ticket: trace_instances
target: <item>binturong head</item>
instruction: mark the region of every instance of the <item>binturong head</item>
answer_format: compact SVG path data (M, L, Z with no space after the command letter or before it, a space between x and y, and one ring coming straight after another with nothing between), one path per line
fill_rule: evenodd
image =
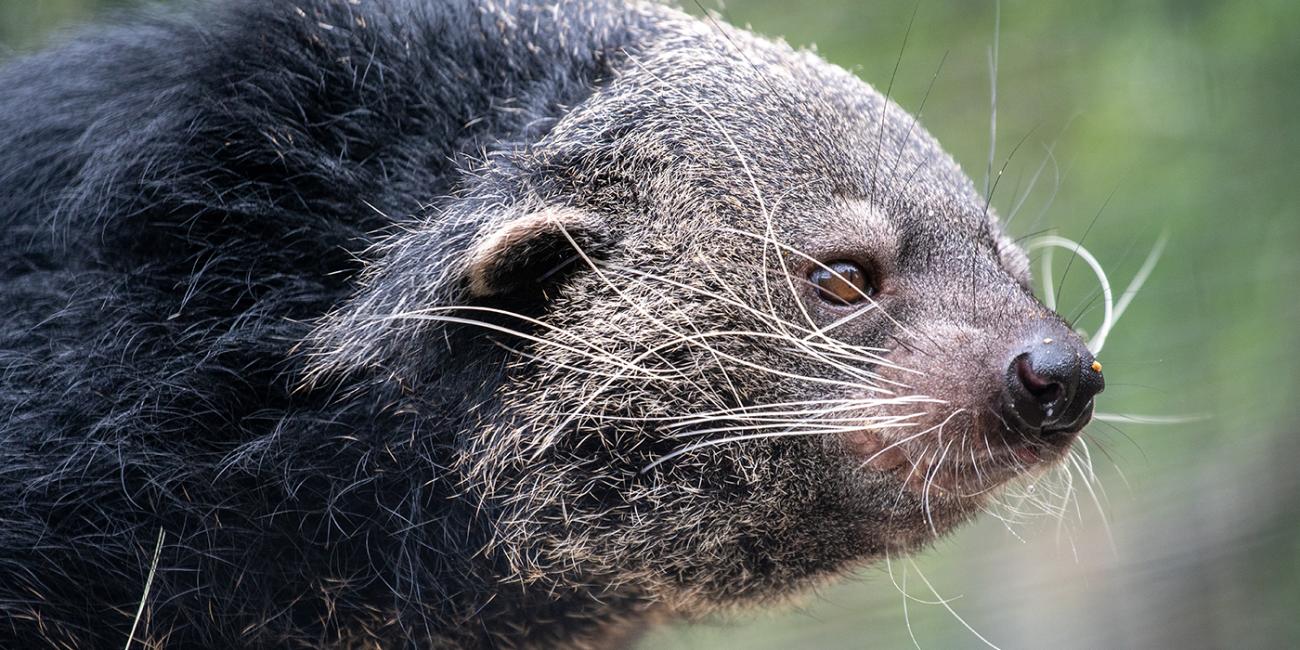
M1062 458L1088 419L1104 385L1099 364L1067 324L1033 296L1025 253L1004 234L986 199L914 118L854 76L811 55L731 29L675 15L679 36L619 53L603 86L562 116L537 142L507 146L484 159L455 197L432 207L420 226L392 237L357 296L316 331L318 373L371 372L392 380L449 423L446 466L483 539L478 557L491 561L498 581L520 583L542 595L597 590L653 608L692 613L778 599L876 559L913 551L979 512L1009 479L1039 474Z

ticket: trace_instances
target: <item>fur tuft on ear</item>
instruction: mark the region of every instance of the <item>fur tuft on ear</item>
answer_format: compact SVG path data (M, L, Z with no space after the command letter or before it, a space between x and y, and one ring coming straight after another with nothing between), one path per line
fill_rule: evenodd
M465 275L470 295L477 297L493 296L539 284L567 265L579 261L579 249L585 253L604 242L606 238L601 222L596 216L578 209L565 207L546 207L488 228L469 252L466 260Z
M429 309L451 308L473 299L528 293L541 294L541 288L559 273L583 266L579 251L594 258L601 255L612 237L606 220L598 214L574 208L554 206L525 209L463 202L410 230L401 231L375 249L375 258L353 297L323 318L304 345L312 357L304 385L383 363L391 374L409 358L425 364L432 352L415 341L431 321L404 315L427 315Z

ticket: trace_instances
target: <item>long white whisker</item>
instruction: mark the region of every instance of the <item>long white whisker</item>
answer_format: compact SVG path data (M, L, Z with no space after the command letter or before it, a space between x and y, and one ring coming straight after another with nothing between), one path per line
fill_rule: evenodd
M1059 546L1062 531L1065 521L1065 512L1074 489L1073 471L1071 471L1071 463L1064 463L1060 466L1065 468L1066 484L1065 492L1058 510L1059 515L1057 519L1056 536L1056 541ZM1073 543L1071 539L1072 548Z
M1108 333L1114 323L1114 300L1111 287L1104 269L1098 260L1082 244L1058 235L1043 235L1030 242L1028 249L1032 250L1049 246L1072 249L1075 254L1089 265L1100 282L1103 295L1103 323L1098 333ZM1093 336L1088 345L1093 354L1099 354L1105 342L1105 336ZM1048 288L1052 283L1049 269L1044 279L1045 294L1050 293ZM1055 309L1054 304L1048 304L1049 308ZM1052 303L1056 302L1053 295Z
M524 359L530 360L549 367L561 369L580 374L598 377L615 378L621 378L627 376L610 371L578 367L528 352L512 346L507 345L498 341L493 341L496 345ZM681 370L673 370L656 375L648 374L640 378L650 381L669 380L667 381L678 380L689 381L689 376Z
M869 408L890 405L933 403L944 403L930 398L909 396L898 398L848 401L845 406L822 409L813 409L794 411L779 411L759 412L755 414L726 414L694 417L689 420L670 423L667 428L679 428L712 421L726 420L763 421L777 420L791 416L814 416L862 410ZM821 421L859 420L863 417L855 415L842 418L820 418Z
M678 439L717 433L751 430L786 429L797 426L809 431L819 430L827 433L859 431L870 428L878 428L883 425L914 426L902 421L922 415L918 413L901 416L887 416L868 420L848 419L840 421L850 423L850 425L840 424L823 424L823 420L788 421L776 423L738 425L732 426L716 427L700 430L691 430L672 436Z
M844 427L837 431L831 431L817 430L813 431L799 430L790 430L778 432L727 437L699 442L669 453L653 461L640 471L644 474L657 466L682 455L704 448L748 440L815 435L825 435L829 433L847 433L868 430L909 426L905 424L888 425L876 425L849 427Z
M907 600L917 603L927 605L941 605L943 601L939 600L928 600L911 595L906 591L905 584L901 587L893 575L891 561L891 557L887 550L885 555L887 571L894 586ZM952 600L958 600L959 598L949 599Z
M1110 332L1125 312L1132 300L1144 285L1161 257L1169 238L1168 231L1162 233L1144 261L1115 306L1114 316L1109 320L1104 322L1102 327L1093 337L1096 347L1095 352L1099 352L1103 346Z
M894 442L875 452L861 463L859 467L864 467L872 461L884 453L899 446L942 427L942 422L941 424L933 426L922 431L917 432Z
M1107 413L1094 413L1093 419L1104 422L1114 422L1159 425L1176 425L1200 422L1212 419L1211 414L1191 414L1182 416Z
M848 387L887 394L893 394L889 390L879 386L819 377L813 377L779 370L718 350L717 354L735 363L778 376L815 383ZM689 343L693 341L701 341L705 339L741 335L748 337L763 338L770 338L784 341L789 340L778 334L773 334L758 332L738 332L706 332L698 336L684 336L674 343Z
M581 356L595 360L620 366L650 378L658 378L661 373L629 364L618 356L613 354L599 355L551 340L545 339L492 323L464 317L431 314L426 312L444 309L444 308L431 308L416 312L378 316L373 317L380 320L420 320L469 325L509 335L541 345L554 347Z
M920 402L933 401L928 398L914 397L880 400L875 398L852 400L830 399L779 402L738 407L682 415L662 416L626 416L595 413L576 413L572 414L582 417L605 419L613 421L695 423L725 418L754 419L769 415L794 415L812 412L836 412L903 400ZM839 408L811 411L804 410L792 411L778 411L773 409L787 409L791 407L820 405L839 405ZM669 426L685 426L679 424Z
M1049 247L1044 251L1040 260L1041 268L1041 277L1043 296L1043 303L1049 310L1056 311L1057 309L1055 290L1053 279L1053 270L1054 248Z
M1104 509L1092 482L1085 480L1083 483L1086 490L1087 490L1100 517L1103 529L1108 541L1109 546L1112 552L1117 555L1118 552L1108 520ZM1079 466L1076 458L1072 457L1068 457L1070 462L1075 463L1081 474L1087 476L1083 468Z
M940 604L960 623L969 631L988 647L994 650L1001 650L977 631L968 623L949 605L949 601L943 598L924 575L914 561L909 559L909 561L927 587L936 598L940 600Z
M903 585L900 591L903 595L903 608L905 623L907 629L910 637L916 650L922 650L916 636L910 620L910 616L908 608L908 601L910 597L906 591L907 571L904 565L903 572ZM891 580L892 578L892 568L891 571Z
M930 505L930 499L929 494L930 488L940 473L942 464L953 442L951 439L945 446L938 459L927 473L927 477L924 483L923 492L923 507L931 532L938 537L938 532L933 520L933 510Z

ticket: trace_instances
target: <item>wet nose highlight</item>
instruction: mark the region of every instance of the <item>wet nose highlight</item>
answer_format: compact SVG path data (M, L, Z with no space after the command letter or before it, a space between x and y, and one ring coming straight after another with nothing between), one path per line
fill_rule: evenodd
M1035 336L1020 348L1022 352L1013 358L1007 370L1007 402L1012 415L1025 433L1038 433L1045 435L1076 432L1085 426L1091 417L1094 396L1104 390L1104 381L1099 364L1081 340L1072 334Z

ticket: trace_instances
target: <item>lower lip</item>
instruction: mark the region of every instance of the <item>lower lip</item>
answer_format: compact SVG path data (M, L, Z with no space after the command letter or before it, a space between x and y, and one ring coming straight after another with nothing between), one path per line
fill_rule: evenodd
M1016 450L1016 457L1022 462L1026 464L1033 464L1038 462L1041 458L1035 450L1025 447Z

